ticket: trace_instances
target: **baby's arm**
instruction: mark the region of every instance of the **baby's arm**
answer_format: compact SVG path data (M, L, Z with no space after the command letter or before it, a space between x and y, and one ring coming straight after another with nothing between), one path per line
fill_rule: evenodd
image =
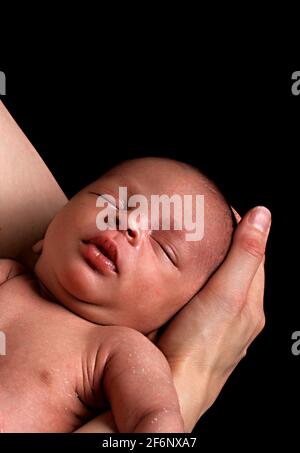
M179 406L177 394L174 386L169 365L162 352L142 334L132 329L124 328L121 334L114 338L113 344L108 356L103 375L103 388L106 396L110 403L114 420L119 432L184 432L184 426Z

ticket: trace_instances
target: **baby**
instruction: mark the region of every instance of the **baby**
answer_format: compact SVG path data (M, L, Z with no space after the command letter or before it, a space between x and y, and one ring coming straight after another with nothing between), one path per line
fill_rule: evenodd
M0 329L6 335L6 355L0 356L0 432L71 432L100 412L110 408L119 432L183 432L184 428L178 401L169 366L163 354L147 337L167 321L193 297L223 260L230 246L234 223L231 209L213 183L191 166L165 158L144 158L123 162L74 196L51 222L42 241L35 245L34 250L39 254L33 274L18 262L8 259L0 259ZM127 230L115 229L100 230L95 222L100 208L95 204L101 194L108 194L118 200L118 187L127 187L128 194L141 194L150 200L152 194L204 195L205 231L202 241L186 241L184 230L145 229L129 216ZM121 206L111 206L118 213Z

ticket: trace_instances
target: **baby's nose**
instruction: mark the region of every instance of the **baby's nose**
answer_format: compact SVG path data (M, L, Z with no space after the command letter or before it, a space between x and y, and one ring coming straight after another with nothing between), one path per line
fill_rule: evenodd
M117 216L117 229L119 229L120 224L122 225L122 229L125 230L126 237L129 242L133 245L138 245L142 239L143 235L149 233L149 228L147 216L140 213L138 213L133 210L128 210L126 213L126 219L125 223L123 218L121 222L120 221L119 217L122 213ZM123 227L126 226L126 228Z

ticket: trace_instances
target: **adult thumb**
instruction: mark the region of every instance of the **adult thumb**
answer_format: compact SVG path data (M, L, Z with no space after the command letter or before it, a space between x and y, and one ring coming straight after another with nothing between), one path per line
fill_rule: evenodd
M230 250L224 262L221 266L208 282L206 288L223 298L228 298L232 297L236 300L238 298L242 300L247 294L252 281L263 259L270 228L271 224L271 213L267 208L259 206L250 210L242 219L239 223L235 232Z

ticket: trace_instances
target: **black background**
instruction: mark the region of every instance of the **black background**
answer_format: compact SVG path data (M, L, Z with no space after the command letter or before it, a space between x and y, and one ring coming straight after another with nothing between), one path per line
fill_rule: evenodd
M266 205L273 213L273 224L267 251L266 288L265 305L267 324L231 377L215 404L202 418L195 430L204 445L211 448L241 446L243 441L248 445L266 445L278 440L296 444L300 377L300 357L291 354L292 332L300 329L298 285L298 262L291 259L298 254L297 194L298 172L297 165L300 97L291 94L291 73L300 69L300 62L292 65L257 48L249 53L217 47L210 52L203 52L203 47L187 46L169 37L163 44L150 42L140 47L119 42L113 51L102 45L96 50L80 49L74 58L65 47L63 59L56 59L54 54L41 61L38 56L33 64L26 59L3 64L0 68L7 75L7 94L2 100L47 164L66 194L70 196L120 159L146 155L165 155L190 162L207 172L219 185L233 206L242 214L255 205Z

